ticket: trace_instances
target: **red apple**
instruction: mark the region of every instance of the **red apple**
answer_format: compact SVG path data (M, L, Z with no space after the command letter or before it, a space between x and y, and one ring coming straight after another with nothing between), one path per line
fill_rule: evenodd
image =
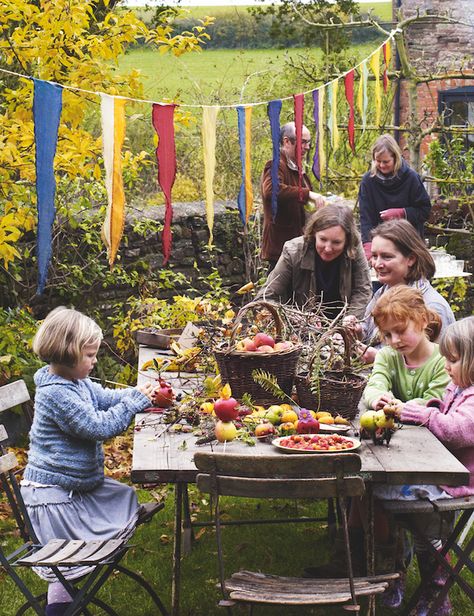
M274 352L274 348L272 346L268 345L260 345L256 350L257 352L266 353L272 353Z
M283 341L275 343L274 347L274 351L280 351L278 352L284 351L289 349L293 346L292 342L288 341Z
M254 341L250 339L246 339L244 342L244 350L246 351L253 352L257 350L257 346L255 345Z
M254 433L257 438L262 438L275 433L275 429L273 425L269 422L259 423L255 428Z
M174 396L174 392L170 384L163 380L159 378L159 385L154 389L153 394L152 401L154 405L163 408L169 408L173 403Z
M232 421L218 421L215 426L215 433L216 439L220 442L231 441L235 439L237 435L237 429Z
M224 422L232 421L237 418L239 412L238 407L238 403L236 399L232 397L228 398L220 398L214 402L214 411L217 417Z
M270 335L260 332L255 335L253 340L257 348L263 345L269 346L273 348L275 344L275 341Z

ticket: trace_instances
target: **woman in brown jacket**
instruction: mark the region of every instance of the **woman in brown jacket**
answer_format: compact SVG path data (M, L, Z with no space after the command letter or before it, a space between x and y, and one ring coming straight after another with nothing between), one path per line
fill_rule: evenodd
M259 292L256 299L274 300L282 303L291 302L299 306L314 307L320 304L325 315L329 318L335 318L346 303L348 307L347 314L362 317L372 294L369 270L352 212L347 206L335 205L331 204L320 209L311 216L305 228L304 235L285 242L281 255L274 269L269 275L265 284Z

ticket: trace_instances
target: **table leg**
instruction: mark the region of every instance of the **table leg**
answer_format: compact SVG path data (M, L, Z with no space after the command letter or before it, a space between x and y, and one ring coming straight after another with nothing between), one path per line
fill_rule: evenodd
M174 531L173 558L172 583L171 594L172 616L179 616L180 602L180 581L181 559L182 524L183 498L183 493L187 488L185 483L177 482L175 486L175 520Z
M188 554L191 552L194 536L190 512L189 497L187 484L184 484L183 497L183 550L184 554Z
M373 493L371 484L366 485L367 513L366 552L367 550L367 571L368 575L374 575L375 565L375 538L374 505ZM375 616L375 596L371 595L368 600L367 616Z

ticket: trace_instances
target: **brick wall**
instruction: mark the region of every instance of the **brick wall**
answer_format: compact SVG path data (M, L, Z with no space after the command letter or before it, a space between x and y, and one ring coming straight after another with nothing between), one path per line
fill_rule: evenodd
M458 72L462 69L465 73L474 74L474 34L472 26L452 23L423 22L408 26L406 38L409 56L418 73L428 75ZM422 123L423 128L430 126L438 114L438 92L445 90L474 85L474 79L449 79L419 84L417 88L417 117ZM465 21L467 16L472 19L474 8L474 0L400 0L403 19L412 16L418 11L422 14L429 12L444 15L448 14L454 19ZM408 112L406 83L401 82L400 93L400 124L408 120ZM430 142L433 137L429 136L424 139L421 149L421 158L426 154ZM397 0L393 3L394 15L397 7Z

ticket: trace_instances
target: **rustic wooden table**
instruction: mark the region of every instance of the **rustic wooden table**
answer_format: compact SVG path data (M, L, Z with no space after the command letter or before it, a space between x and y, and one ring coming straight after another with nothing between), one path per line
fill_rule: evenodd
M243 453L258 456L272 453L283 458L287 455L267 443L257 442L254 448L238 441L223 444L215 442L196 446L196 437L191 433L170 433L157 414L137 414L134 437L131 479L136 483L175 483L175 527L172 592L172 615L179 616L179 592L182 539L186 547L190 546L192 526L187 514L187 484L195 482L197 473L193 460L194 453L199 450L227 451L234 454ZM430 484L463 485L469 483L469 472L426 427L406 425L393 436L389 446L376 446L370 441L364 440L359 450L362 462L362 473L368 486L379 483L390 484ZM190 379L189 375L166 375L175 387L186 389ZM146 347L140 347L139 366L151 356L162 353ZM139 373L138 383L155 378L154 373ZM195 382L196 374L191 380Z

